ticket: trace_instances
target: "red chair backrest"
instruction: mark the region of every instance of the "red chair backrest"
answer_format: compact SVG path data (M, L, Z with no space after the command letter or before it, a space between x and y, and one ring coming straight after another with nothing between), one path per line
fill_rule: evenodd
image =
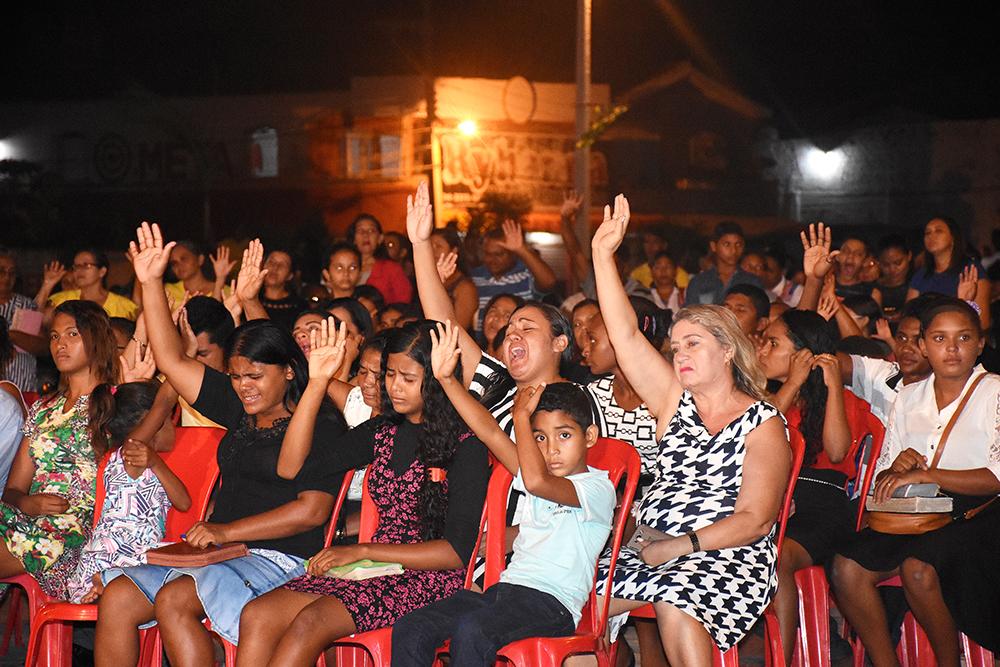
M204 427L175 427L174 449L161 455L163 460L184 485L191 499L191 506L185 513L171 508L167 515L164 541L180 541L182 535L197 522L204 520L208 507L211 495L219 476L219 471L216 457L218 446L226 431L220 428Z
M371 472L371 466L367 468L363 483L359 533L358 542L371 542L374 533L378 525L378 513L373 501L369 493L369 480Z
M510 487L513 481L513 476L501 463L494 465L487 493L486 503L474 554L478 553L484 531L486 540L486 558L483 590L498 582L506 563L506 514ZM467 587L471 586L474 567L470 567L467 579ZM499 526L498 530L490 530L488 526Z
M625 526L637 488L641 465L639 456L634 447L620 440L601 437L588 452L587 461L589 466L607 471L610 480L616 489L624 475L626 482L614 520L611 536L611 566L606 582L610 588L614 572L614 564L618 558ZM487 558L484 588L496 582L506 565L505 552L505 530L488 530L486 534L487 544ZM498 466L502 473L495 470L487 500L487 524L506 526L506 508L508 480L505 487L501 489L498 483L494 489L494 480L503 479L504 474L510 477L509 473ZM596 589L592 588L589 602L585 608L580 624L581 629L589 623L591 633L603 633L606 623L611 596L605 596L604 603L599 615L594 615L593 611L596 607Z
M324 547L329 547L331 544L336 532L336 528L343 505L350 488L355 473L355 469L351 469L346 472L335 502L327 528L324 539Z
M110 458L111 452L106 452L98 463L96 482L95 504L93 518L93 527L96 528L103 509L103 505L106 495L106 489L103 477L106 468Z
M789 441L792 457L790 474L781 509L777 518L778 530L776 545L779 561L781 553L795 487L803 462L805 451L805 443L802 435L796 428L789 428Z
M881 453L885 435L885 427L875 415L869 411L866 420L867 429L872 438L868 455L864 463L863 476L859 489L860 493L859 505L856 520L856 530L860 531L863 525L865 508L865 500L874 478L875 466Z

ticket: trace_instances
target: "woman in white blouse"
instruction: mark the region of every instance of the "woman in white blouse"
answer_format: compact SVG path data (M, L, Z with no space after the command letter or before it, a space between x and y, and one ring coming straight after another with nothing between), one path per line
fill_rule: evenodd
M976 361L984 345L978 314L964 301L947 297L927 309L921 317L920 348L934 372L928 379L903 387L895 403L878 463L874 494L876 500L885 500L900 486L913 483L934 483L954 498L954 521L942 528L919 535L893 535L867 529L833 561L833 583L840 609L859 635L874 666L898 664L891 639L885 610L875 584L899 574L910 609L927 634L941 667L959 667L959 630L993 651L1000 649L1000 574L995 555L1000 552L1000 502L992 502L1000 492L1000 376L987 373ZM931 466L946 427L967 392L972 393L956 421L936 467Z

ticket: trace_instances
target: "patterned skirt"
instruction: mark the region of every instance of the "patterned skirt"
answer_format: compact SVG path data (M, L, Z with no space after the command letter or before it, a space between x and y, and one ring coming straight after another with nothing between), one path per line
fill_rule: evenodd
M391 626L399 618L410 612L452 595L464 586L465 568L445 571L407 570L400 574L377 577L360 581L353 581L320 576L304 575L286 583L284 588L295 591L334 597L344 604L354 621L358 633Z

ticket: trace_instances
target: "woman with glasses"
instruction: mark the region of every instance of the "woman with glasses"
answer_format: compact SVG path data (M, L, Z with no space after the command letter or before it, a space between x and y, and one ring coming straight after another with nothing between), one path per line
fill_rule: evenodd
M78 251L74 256L73 263L68 269L57 261L51 262L44 267L43 283L35 299L37 304L47 311L47 316L57 305L70 300L81 300L90 301L102 306L109 317L120 317L135 321L139 308L132 300L109 291L106 284L106 277L109 266L108 258L104 253L95 249L87 248ZM52 290L70 273L76 288L60 291L52 295Z

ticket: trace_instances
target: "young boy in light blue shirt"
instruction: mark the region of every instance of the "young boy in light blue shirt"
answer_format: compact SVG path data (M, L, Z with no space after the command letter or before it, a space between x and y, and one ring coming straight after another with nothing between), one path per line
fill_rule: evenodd
M572 635L593 585L595 563L610 533L616 501L615 490L605 471L589 468L586 463L587 450L595 444L598 435L589 401L581 387L565 382L523 388L517 392L512 410L517 445L499 427L488 411L472 397L453 373L458 358L457 329L440 325L432 353L432 370L461 416L501 463L516 477L513 485L527 493L523 513L510 564L497 583L482 593L466 590L404 616L394 624L392 638L392 666L430 665L437 647L451 637L450 660L453 667L494 665L497 650L510 643L527 637Z

